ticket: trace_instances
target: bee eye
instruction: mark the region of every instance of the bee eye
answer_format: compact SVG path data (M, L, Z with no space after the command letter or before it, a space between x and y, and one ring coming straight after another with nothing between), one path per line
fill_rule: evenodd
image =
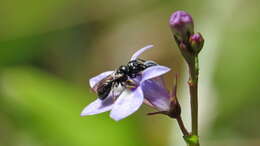
M147 61L143 64L147 67L146 68L153 66L158 65L156 62L152 61Z
M119 73L128 73L129 72L129 68L126 66L123 65L119 67L118 72Z

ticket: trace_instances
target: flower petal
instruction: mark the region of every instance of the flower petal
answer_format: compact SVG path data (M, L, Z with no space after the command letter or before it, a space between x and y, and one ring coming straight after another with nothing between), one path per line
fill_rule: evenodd
M163 82L161 77L157 77L159 78L155 78L142 82L141 86L144 94L145 99L149 101L150 105L151 104L160 111L168 111L170 108L170 95Z
M153 66L146 69L142 72L142 80L141 82L145 81L146 80L147 80L160 76L170 71L170 68L164 66L156 65L157 66Z
M108 97L104 100L97 99L93 102L84 108L82 112L81 111L81 116L84 116L97 114L105 112L111 110L113 106L114 99L110 96L111 97Z
M110 113L110 117L115 120L118 121L130 115L139 109L140 106L142 105L144 97L143 98L143 93L140 87L139 87L134 90L124 90L123 92L118 98L115 103L111 112Z
M91 78L89 81L90 87L92 88L100 81L106 77L114 72L115 71L107 71L105 72L104 72L96 76Z
M130 60L136 60L142 53L151 48L155 46L152 45L148 45L140 49L132 55L132 56Z

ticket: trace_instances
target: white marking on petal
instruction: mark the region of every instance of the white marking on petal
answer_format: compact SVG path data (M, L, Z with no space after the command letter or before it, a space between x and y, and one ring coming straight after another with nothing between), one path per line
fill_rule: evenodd
M134 53L130 60L136 60L142 53L151 48L155 46L152 45L148 45L140 49L136 52Z
M118 98L114 104L112 111L110 113L110 117L115 120L118 121L130 115L139 109L139 108L142 104L144 99L143 94L143 93L140 87L139 87L134 90L135 91L129 90L124 90L120 96Z

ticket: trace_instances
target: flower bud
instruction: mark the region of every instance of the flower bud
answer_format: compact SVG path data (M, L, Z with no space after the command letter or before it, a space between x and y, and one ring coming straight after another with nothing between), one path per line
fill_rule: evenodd
M192 34L194 35L190 36L189 41L190 44L192 49L196 54L200 52L204 44L204 39L200 33L195 33L197 34Z
M192 17L187 12L183 11L177 11L171 15L169 22L170 26L174 36L180 41L187 41L189 39L190 35L194 33L194 26Z

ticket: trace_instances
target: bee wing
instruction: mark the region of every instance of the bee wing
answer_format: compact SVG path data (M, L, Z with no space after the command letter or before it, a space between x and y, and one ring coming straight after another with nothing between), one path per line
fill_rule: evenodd
M89 84L92 89L98 82L99 82L103 79L110 75L111 75L115 72L113 71L108 71L101 73L94 77L93 77L89 80Z
M113 74L109 75L98 82L92 87L94 88L91 88L93 92L94 91L96 93L98 92L96 91L100 88L102 88L107 81L113 80Z

